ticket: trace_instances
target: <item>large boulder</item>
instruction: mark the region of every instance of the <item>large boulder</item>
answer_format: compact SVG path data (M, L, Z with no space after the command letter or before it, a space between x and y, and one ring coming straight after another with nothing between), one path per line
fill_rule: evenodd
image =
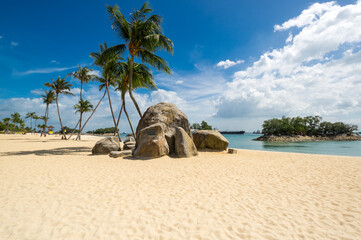
M188 157L197 156L198 154L197 148L196 147L193 141L185 131L183 128L179 127L176 128L175 139L175 152L176 156L181 157Z
M164 123L157 123L152 125L151 125L140 130L137 134L137 146L135 150L134 148L133 155L136 157L140 157L155 158L164 156L169 154L169 147L167 141L165 137L165 131L166 127Z
M190 138L192 139L192 134L190 129L190 125L187 116L183 112L179 110L177 106L171 103L159 103L152 106L147 109L143 116L140 120L137 127L136 134L136 143L137 141L136 149L137 149L139 142L142 141L140 132L145 128L154 124L158 123L162 123L165 125L164 130L164 134L168 144L170 154L175 153L175 140L176 128L179 127L183 128Z
M193 132L193 140L198 150L207 149L222 151L226 150L229 144L228 140L220 133L218 131L214 130L197 130Z
M100 154L106 155L110 153L112 151L121 151L121 145L118 138L116 137L107 137L109 138L104 138L96 142L96 143L92 150L92 154L97 154L102 155Z

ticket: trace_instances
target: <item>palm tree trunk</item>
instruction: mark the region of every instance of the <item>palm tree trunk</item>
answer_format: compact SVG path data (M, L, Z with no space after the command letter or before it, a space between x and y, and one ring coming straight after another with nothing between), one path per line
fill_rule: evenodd
M125 101L125 94L122 94L122 98L124 111L128 120L134 139L135 137L135 136L132 124L128 114L126 110Z
M83 81L81 81L81 85L80 96L80 100L82 100L82 91Z
M81 129L82 115L84 113L80 112L79 128L78 136L77 139L81 140Z
M71 134L67 139L68 141L74 133L80 121L79 119L75 127L74 128L73 132ZM74 139L77 140L77 139L78 138Z
M104 93L104 94L94 109L92 113L88 118L84 124L81 130L83 130L85 126L90 119L93 115L100 104L105 96L107 92L106 89Z
M63 127L60 114L58 103L58 94L56 94L56 102L58 115L61 128L61 131L65 139L66 139L66 136L63 130Z
M44 115L45 117L44 121L44 125L43 130L40 137L44 134L45 136L45 130L47 122L48 110L48 105L47 103Z
M132 86L133 70L134 60L134 56L131 56L130 65L129 81L128 85L129 83L129 94L137 110L140 117L141 119L142 115L141 111L132 93Z
M16 127L15 121L14 119L14 135L16 133L15 130L15 125Z
M111 97L110 96L108 84L106 84L106 90L108 95L108 99L109 103L112 116L115 128L115 130L117 133L119 139L121 142L121 140L117 126L113 110L111 101Z
M118 116L117 125L118 128L119 124L122 112L124 104L123 102Z

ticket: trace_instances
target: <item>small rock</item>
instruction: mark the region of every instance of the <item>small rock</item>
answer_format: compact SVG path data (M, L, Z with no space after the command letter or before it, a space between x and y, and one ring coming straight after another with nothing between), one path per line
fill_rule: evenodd
M125 150L123 151L114 151L110 152L109 156L115 158L126 156L128 156L132 155L132 150Z
M228 151L229 154L237 154L237 150L235 149L229 148Z
M135 144L135 140L133 136L131 135L132 136L127 136L123 142L126 143L130 142L134 142Z
M134 149L136 144L135 142L128 142L124 144L124 150Z
M229 144L228 140L221 134L218 131L214 130L195 130L193 134L193 140L198 150L205 149L210 149L215 150L222 151L226 150Z

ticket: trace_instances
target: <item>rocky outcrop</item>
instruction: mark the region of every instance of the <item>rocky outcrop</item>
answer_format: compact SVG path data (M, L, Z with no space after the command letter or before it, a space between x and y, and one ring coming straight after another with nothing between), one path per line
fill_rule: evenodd
M176 128L175 139L175 155L178 157L188 157L197 156L198 154L197 148L196 147L193 141L189 136L184 130L183 128L179 127Z
M92 150L92 154L105 155L109 154L112 151L118 151L122 150L121 147L122 146L119 141L117 137L107 137L109 138L104 138L96 142L96 143Z
M193 134L193 140L198 150L207 149L222 151L226 150L229 144L228 140L221 134L218 131L214 130L196 130Z
M353 135L349 135L343 134L345 135L327 136L305 136L301 135L285 136L277 136L273 135L265 136L265 135L252 140L259 141L280 142L296 142L317 141L361 141L361 136Z
M192 134L187 116L183 112L179 110L177 106L171 103L159 103L150 107L149 107L140 120L137 127L136 134L136 144L134 153L139 153L140 142L144 142L143 135L141 133L144 129L155 124L161 123L163 127L163 131L169 150L169 154L177 156L175 147L176 143L176 136L177 128L181 127L191 140L192 138ZM190 153L191 155L194 153Z
M133 156L137 157L141 157L154 158L161 157L169 154L169 147L167 141L165 137L165 133L166 125L163 123L158 123L151 125L140 130L137 134L137 145L133 152Z

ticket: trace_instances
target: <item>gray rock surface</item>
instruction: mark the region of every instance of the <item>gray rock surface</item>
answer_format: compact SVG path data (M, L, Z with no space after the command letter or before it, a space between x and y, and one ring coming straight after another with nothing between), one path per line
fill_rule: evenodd
M184 130L182 127L178 127L176 128L175 139L175 155L178 157L188 157L197 156L198 154L197 148L196 147L193 141L189 136Z
M118 151L122 150L121 147L122 146L119 141L117 137L113 136L115 137L112 137L104 138L96 142L96 143L92 150L92 154L106 155L110 153L112 151Z
M171 154L175 152L175 135L177 127L182 127L192 140L192 134L190 128L189 122L187 116L183 112L179 110L177 106L171 103L159 103L150 107L149 107L143 115L138 124L136 132L136 140L137 144L140 142L140 132L145 128L154 124L159 123L164 123L165 127L164 128L164 134L168 144L169 150ZM139 146L137 145L136 148Z
M195 130L193 134L193 140L198 150L207 149L222 151L226 150L229 144L228 140L221 134L218 131L214 130Z
M140 130L139 133L137 130L137 146L133 152L133 156L138 157L155 158L164 156L169 154L169 147L167 141L165 137L165 133L166 125L163 123L156 123Z
M122 151L111 151L109 154L110 157L116 158L121 157L128 156L132 155L132 150L124 150Z

